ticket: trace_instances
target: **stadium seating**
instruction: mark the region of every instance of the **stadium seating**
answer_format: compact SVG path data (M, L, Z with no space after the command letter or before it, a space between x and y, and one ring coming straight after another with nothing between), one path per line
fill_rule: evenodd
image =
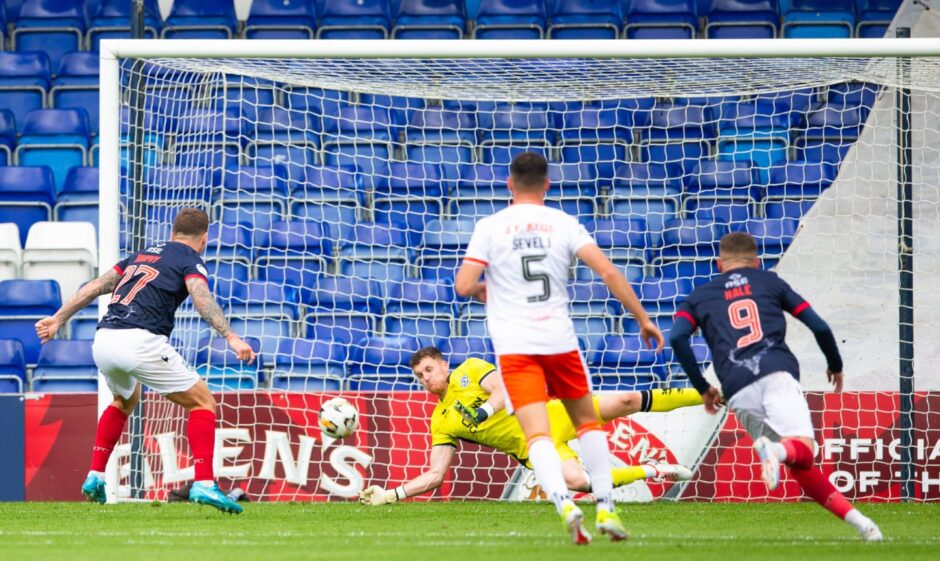
M364 338L351 347L351 353L348 363L348 389L356 391L416 390L418 386L408 364L411 355L421 348L420 341L413 337L400 335L398 336L373 336Z
M12 156L17 134L15 120L13 112L8 109L0 109L0 166L5 166L12 163Z
M854 36L856 23L855 16L855 0L792 0L789 9L784 16L780 35L785 38L850 38Z
M547 32L547 37L551 39L614 39L619 38L621 28L622 16L619 3L596 0L556 0L553 11L550 16L551 23Z
M288 339L281 341L278 347L272 378L272 388L288 391L314 392L338 391L344 389L345 375L343 364L346 358L346 347L341 344L324 340Z
M705 27L705 37L710 38L726 39L749 38L774 38L778 35L779 21L779 6L777 0L712 0L710 9L707 14L707 23Z
M314 39L316 30L316 6L314 2L286 2L282 0L253 0L244 30L244 37L248 39Z
M99 191L98 168L94 167L73 167L69 171L62 189L57 196L54 211L54 220L72 222L90 222L97 229L99 217L98 209Z
M48 56L52 68L57 68L63 54L83 49L86 24L83 3L76 0L26 0L21 7L20 12L11 36L13 51L28 52L42 51Z
M85 165L89 144L90 127L87 113L82 109L38 109L29 112L26 116L14 155L18 166L47 166L52 172L57 192L62 189L69 170L74 167Z
M0 394L11 393L22 393L26 387L27 377L26 363L23 346L19 340L13 339L0 339Z
M481 0L473 34L473 39L541 39L545 36L547 24L547 14L544 0Z
M383 0L323 0L320 10L320 26L317 31L317 39L387 39L390 33L391 23L387 2Z
M161 32L161 38L190 39L227 39L234 36L238 25L235 14L234 4L232 0L174 0L172 9Z
M332 244L322 223L311 221L274 221L269 230L259 232L255 242L258 252L253 266L255 270L254 278L298 286L307 286L316 281L317 275L328 267L327 256L332 255Z
M0 167L0 222L14 222L19 228L21 244L25 244L28 232L32 224L50 219L55 198L55 185L51 170L47 167Z
M439 349L447 360L451 368L455 368L468 359L472 357L479 358L495 364L496 360L490 339L483 337L467 337L451 336L441 343Z
M889 26L901 4L903 0L862 0L857 4L858 14L855 36L859 38L883 38Z
M609 390L632 390L647 389L654 386L656 382L666 379L667 373L664 358L653 350L646 349L644 343L636 336L606 335L602 339L600 347L588 354L588 365L594 369L594 388L602 391Z
M395 39L462 39L466 29L466 10L464 0L400 0L399 7L391 37Z
M49 101L54 108L61 109L82 109L88 114L90 130L93 135L97 135L99 118L99 96L98 92L99 70L99 57L96 53L86 52L71 52L62 57L58 73L53 80L49 95Z
M125 0L100 0L97 10L92 14L86 36L86 47L92 51L98 51L101 39L129 38L131 29L131 3ZM144 31L147 38L153 39L158 37L163 26L163 22L161 17L157 0L145 0Z
M0 223L0 281L5 280L18 278L19 274L22 254L22 246L20 238L19 229L15 223Z
M419 269L421 278L428 279L452 279L463 256L462 252L468 244L474 228L474 222L470 220L432 220L427 223L426 228L422 235L421 245L415 263Z
M30 279L52 279L58 282L61 292L66 298L70 298L84 283L94 278L98 262L97 236L93 224L81 222L38 222L30 228L22 256L21 278Z
M42 318L55 313L61 305L60 291L57 282L50 280L0 280L0 339L17 339L23 344L26 364L36 364L39 355L40 343L35 331L35 322Z
M698 26L696 4L695 0L632 0L626 15L626 24L624 28L624 37L628 39L688 39L695 38Z
M92 352L92 342L84 340L53 340L43 345L30 384L30 390L38 392L96 392L98 383L98 369L95 364Z
M348 238L343 239L339 244L338 268L341 275L359 278L373 278L391 281L401 281L406 275L409 267L413 260L413 245L410 241L405 224L393 223L384 224L357 224L352 230Z
M25 122L26 114L35 109L40 109L44 107L46 95L51 85L51 68L48 55L44 52L6 53L0 51L0 106L13 112L14 122L20 127Z
M204 379L212 391L252 390L258 387L260 371L260 365L265 357L261 356L251 364L239 360L224 338L213 338L199 342L195 359L197 373ZM256 338L246 337L245 342L250 345L257 354L260 350L260 343Z

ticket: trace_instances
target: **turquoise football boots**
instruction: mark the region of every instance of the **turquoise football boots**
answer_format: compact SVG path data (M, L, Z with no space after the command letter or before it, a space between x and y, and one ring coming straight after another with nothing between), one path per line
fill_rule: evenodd
M221 492L216 483L209 484L196 482L192 484L189 494L189 500L195 503L209 505L225 513L238 514L243 513L243 508L237 503Z
M90 502L96 502L100 504L105 504L107 500L105 482L102 477L95 473L89 473L81 487L82 493Z

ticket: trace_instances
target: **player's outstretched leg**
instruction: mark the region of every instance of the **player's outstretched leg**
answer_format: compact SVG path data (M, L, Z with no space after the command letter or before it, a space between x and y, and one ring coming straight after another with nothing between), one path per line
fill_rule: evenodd
M649 479L657 482L668 481L676 482L679 481L689 481L692 477L692 472L684 466L676 464L669 464L652 463L641 465L624 467L611 469L612 480L614 488L630 484L636 481Z
M791 474L805 493L819 504L855 528L865 541L880 541L884 538L877 524L859 511L840 493L814 464L813 453L810 447L799 438L783 438L781 442L773 443L765 438L760 438L766 441L763 445L766 454L777 462L787 465Z

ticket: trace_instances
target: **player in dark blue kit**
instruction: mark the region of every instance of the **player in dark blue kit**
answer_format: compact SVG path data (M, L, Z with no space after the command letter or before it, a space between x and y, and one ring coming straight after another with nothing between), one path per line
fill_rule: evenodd
M831 329L800 295L774 273L760 269L756 241L746 232L729 233L721 239L718 263L719 275L697 289L678 307L670 336L671 346L693 385L702 395L706 411L714 415L720 406L720 393L702 376L688 338L700 327L712 354L715 370L729 407L755 441L754 447L762 463L762 478L771 491L779 485L781 463L787 465L791 474L808 496L850 524L868 541L881 541L882 535L877 525L858 511L838 492L814 463L815 438L810 413L799 383L799 363L786 344L786 312L797 318L812 331L827 360L827 378L840 393L843 385L842 360Z
M170 242L156 244L119 262L110 270L84 286L51 317L44 318L36 324L36 331L43 343L52 339L73 314L84 308L100 295L112 293L108 311L99 323L93 347L94 360L114 396L114 401L101 415L97 428L91 468L81 490L90 501L106 503L104 472L112 451L121 436L128 417L139 402L142 383L189 411L187 434L195 471L195 481L188 496L192 502L211 505L224 512L241 513L242 507L221 493L214 481L213 467L216 415L216 403L207 386L168 342L177 308L188 296L203 319L224 338L240 360L253 361L256 354L232 329L208 288L208 273L200 256L207 244L208 216L202 210L187 208L179 211L174 221Z

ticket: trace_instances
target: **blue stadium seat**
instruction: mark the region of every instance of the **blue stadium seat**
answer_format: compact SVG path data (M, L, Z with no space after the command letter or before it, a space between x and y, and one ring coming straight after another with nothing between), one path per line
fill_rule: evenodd
M264 357L260 356L251 364L239 360L235 354L229 349L227 341L221 338L211 338L200 343L195 358L196 372L205 379L210 389L216 391L254 390L258 387L260 366ZM260 351L260 342L256 339L249 337L244 340L254 349L256 353Z
M453 285L450 281L418 280L407 280L402 282L394 283L389 286L386 299L386 313L438 315L444 315L451 316L455 313L456 301Z
M861 106L844 105L832 103L823 103L812 110L806 118L806 130L800 132L800 138L807 140L817 140L843 142L854 142L860 134L865 118Z
M754 96L755 103L761 103L765 102L770 104L772 114L782 113L787 115L790 121L791 126L802 120L802 115L809 110L812 105L818 100L818 92L812 87L808 87L795 90L788 90L758 94Z
M181 200L201 201L210 202L213 191L222 179L218 175L218 170L201 169L183 165L163 165L147 168L144 173L142 190L144 196L151 204L162 201L177 202Z
M696 4L695 0L632 0L626 14L626 24L624 28L624 39L691 39L696 37L698 26Z
M666 341L669 342L669 336L674 320L674 316L670 314L650 316L651 321L658 327L663 334ZM639 324L636 319L630 316L624 316L621 327L623 335L629 337L634 337L639 339L640 331Z
M760 194L754 187L755 182L750 165L746 162L705 160L699 163L690 175L685 178L686 192L683 198L683 210L687 218L703 218L710 217L720 222L726 223L749 219Z
M248 78L240 76L230 78L225 88L224 95L217 97L214 101L214 107L220 111L230 107L234 115L239 121L248 121L243 124L243 129L252 129L251 134L263 131L264 136L269 136L273 130L269 123L260 121L260 116L263 111L274 108L276 99L281 96L273 83L266 80Z
M401 0L392 33L392 39L462 39L466 29L466 9L464 1L456 0Z
M486 144L493 144L517 142L539 145L551 145L554 140L549 122L548 106L541 103L498 103L492 110L480 111L477 116L478 123L481 130L481 143Z
M456 179L460 165L475 163L476 157L475 150L477 143L475 113L446 107L429 107L422 110L413 112L405 129L406 148L406 160L441 166L444 178Z
M384 0L323 0L320 10L320 26L317 32L317 39L388 39L392 22L389 15L388 3Z
M8 24L7 9L4 3L0 3L0 45L6 45L6 38L8 30Z
M402 162L389 162L387 173L373 179L373 199L396 199L403 198L410 199L433 198L440 199L444 194L444 187L439 166L428 163Z
M717 135L718 113L716 106L675 101L658 104L651 112L651 124L648 136L649 142L663 142L696 140L700 139L707 140L714 139Z
M51 68L48 55L43 52L17 53L6 53L0 52L0 106L13 112L16 124L23 125L27 112L44 107L46 93L50 87L51 77Z
M757 243L759 252L762 258L777 258L784 253L795 236L799 221L787 218L780 219L751 220L741 224L732 225L732 230L746 231L754 237Z
M415 114L425 109L427 105L427 100L417 97L396 96L387 94L361 93L358 97L358 104L386 112L389 118L391 137L397 141Z
M408 365L411 355L421 348L417 338L406 336L372 336L364 338L351 348L351 355L348 363L349 389L355 391L375 390L379 391L400 390L413 390L418 388L415 378Z
M450 337L454 331L454 320L452 316L437 314L415 314L387 313L383 320L383 332L388 336L402 335L415 337L421 342L422 346L437 346Z
M250 338L257 340L259 345L261 366L269 366L273 364L279 342L296 336L296 321L275 313L269 314L265 313L258 315L243 316L239 315L230 315L229 319L232 329L243 337ZM274 286L270 283L257 283L269 287ZM269 288L266 292L273 292Z
M648 250L650 246L649 233L646 221L640 218L619 218L615 220L609 219L601 219L593 220L586 225L588 231L594 238L598 246L603 249L609 258L615 262L622 261L637 264L642 268L649 259Z
M41 346L35 331L35 322L44 317L54 314L62 304L58 283L51 280L0 280L0 339L17 339L23 344L25 357L27 364L36 364Z
M705 32L706 38L729 39L743 39L760 38L771 39L777 37L780 18L778 0L712 0L710 9L707 14L707 21Z
M53 107L59 109L79 108L84 110L88 115L92 135L97 135L99 124L99 92L98 88L99 74L99 57L96 53L84 52L73 52L62 56L58 74L52 83L52 87L49 93L49 99Z
M23 345L19 340L13 339L0 339L0 393L21 393L24 391L27 379L26 364Z
M339 271L341 275L373 279L380 281L399 281L405 277L412 258L412 252L409 248L413 246L405 226L397 223L385 224L375 224L361 223L355 225L349 238L341 241L339 245Z
M493 197L459 196L450 200L447 206L446 213L448 218L460 220L466 220L475 221L479 219L493 214L509 206L511 199L507 197Z
M318 308L314 308L303 316L301 324L301 335L307 338L320 341L335 342L350 345L376 332L379 322L375 314L353 311L335 310Z
M856 22L855 17L855 0L791 0L790 7L784 16L781 34L783 38L850 38L854 36Z
M868 113L873 106L880 91L879 85L860 82L848 82L834 85L828 88L827 92L827 99L832 105L846 107L859 106L863 118L867 117Z
M694 140L678 140L672 141L660 140L641 144L639 148L641 162L660 165L677 166L684 173L689 173L702 160L712 156L712 142L708 140Z
M571 313L579 316L600 315L609 314L617 308L612 306L613 297L604 281L594 280L596 281L576 281L568 285L568 291Z
M223 169L239 164L242 159L241 140L243 136L241 128L245 121L239 113L237 108L230 108L223 112L215 109L193 109L176 119L176 133L175 140L168 148L170 161L175 164L184 164L187 168Z
M344 91L313 88L294 87L285 91L281 103L287 110L305 112L319 121L325 115L329 115L335 118L340 108L349 105L349 93Z
M365 175L372 175L379 171L386 161L391 158L393 137L388 110L378 107L351 105L341 106L337 114L323 116L323 137L324 165L349 165L357 167Z
M650 389L657 382L666 378L666 370L664 357L652 350L647 349L641 340L636 336L606 335L602 340L600 347L589 354L589 364L596 379L593 387L600 390L633 390Z
M272 388L286 391L309 392L339 391L343 389L345 374L343 365L348 350L344 344L321 340L298 339L288 339L280 341L272 375Z
M207 246L203 256L207 260L241 260L250 266L253 257L252 250L252 225L248 223L227 223L214 221L209 224Z
M302 303L312 309L343 311L362 313L381 313L383 306L383 297L381 286L378 282L367 279L327 275L319 278L313 285L301 287L301 295Z
M161 32L161 38L192 39L228 39L234 37L237 27L237 22L233 0L174 0L171 11Z
M677 164L647 163L630 163L619 165L615 170L610 195L621 197L629 196L668 197L675 197L679 195L683 188L682 184L683 170L681 166Z
M703 373L711 363L712 359L707 343L703 337L693 336L691 342L693 353ZM671 380L670 387L683 387L678 384L688 376L679 364L673 361L669 365L670 374ZM671 355L671 349L668 349Z
M496 360L491 341L487 338L481 337L472 337L452 336L441 343L439 349L447 360L451 368L455 368L470 358L479 358L495 364Z
M801 200L783 200L769 201L764 204L764 216L769 219L791 219L800 220L812 207L815 202L815 199Z
M54 220L61 221L91 222L97 229L99 216L98 202L99 196L98 167L73 167L69 171L62 189L57 198L53 214Z
M421 279L452 279L463 257L463 252L468 244L474 228L475 223L471 220L432 220L427 223L426 228L422 235L421 246L415 263L419 267Z
M92 51L98 52L101 39L130 38L131 2L124 0L101 0L96 11L92 15L87 34L87 48ZM145 0L145 12L144 17L145 37L153 39L157 38L163 25L157 0Z
M792 161L772 168L764 199L770 200L779 199L814 199L830 186L837 174L838 167L820 160L798 161Z
M8 109L0 109L0 166L6 166L11 164L13 159L12 156L15 146L17 133L15 119L13 112Z
M42 346L30 385L31 391L42 392L96 392L98 383L98 369L95 364L92 352L92 342L87 340L52 340Z
M676 305L692 292L693 284L691 280L687 278L647 277L635 287L640 302L650 315L674 314Z
M654 236L663 230L664 221L678 217L679 203L677 198L646 195L641 194L636 196L631 195L628 191L618 191L613 192L609 200L611 218L615 219L636 218L646 220L649 230Z
M597 0L556 0L550 18L551 24L548 29L547 35L549 39L619 39L622 20L622 15L619 3Z
M287 199L289 195L286 179L287 171L282 165L258 166L236 166L225 170L222 175L223 190L213 198L216 202L213 214L214 218L228 224L239 223L251 223L257 228L267 228L273 221L282 221L288 217Z
M18 166L47 166L52 170L57 190L61 190L68 172L72 167L85 165L89 142L90 128L87 115L83 109L40 109L29 112L26 116L14 156Z
M293 322L300 318L299 292L297 287L258 281L250 281L246 283L231 283L232 288L223 293L217 281L216 295L219 300L226 302L227 312L231 317L244 318L275 318ZM262 339L262 348L266 347ZM271 348L272 356L275 349Z
M286 283L293 286L306 286L316 281L320 272L326 269L328 256L332 255L332 245L323 223L308 221L277 221L272 223L269 231L260 231L256 237L256 245L258 252L254 265L257 279L278 283Z
M473 39L544 39L547 23L547 13L544 0L481 0L475 26L473 32Z
M27 233L34 222L50 220L55 197L55 184L51 169L42 165L41 167L0 167L0 223L12 222L17 224L21 238L21 244L25 244Z
M494 198L499 197L509 199L511 195L508 189L509 165L496 165L485 163L461 165L456 180L453 195L462 195Z
M48 56L52 68L57 68L60 60L64 54L82 49L84 45L84 35L86 24L83 3L78 1L48 0L27 0L22 6L11 36L12 42L12 50L20 52L43 51Z
M321 199L300 199L294 198L290 208L290 215L292 220L317 221L329 224L329 232L331 240L335 243L349 239L362 212L359 203L353 199L338 199L333 200ZM295 191L295 195L301 193L303 191Z
M724 232L724 227L709 221L703 221L688 219L674 219L665 221L662 240L663 244L659 251L659 258L671 260L678 259L690 259L715 258L718 254L718 243Z
M602 347L602 342L605 336L612 331L612 318L606 314L595 314L583 315L575 313L571 313L571 318L575 332L582 344L582 351L589 353L597 349Z
M311 39L315 38L316 22L316 3L303 1L293 2L282 0L253 0L244 30L245 39Z
M883 38L889 26L901 4L903 0L862 0L857 4L858 14L855 36L859 38Z

